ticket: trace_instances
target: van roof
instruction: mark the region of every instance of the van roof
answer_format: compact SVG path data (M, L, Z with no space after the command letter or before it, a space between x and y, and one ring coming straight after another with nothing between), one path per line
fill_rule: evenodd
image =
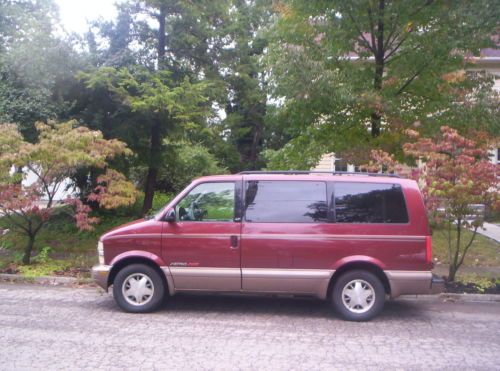
M243 172L238 174L228 175L217 175L200 177L196 179L197 182L202 181L222 181L239 180L243 179L248 180L303 180L342 181L348 181L376 183L390 183L403 184L416 183L412 180L398 177L399 176L390 176L393 174L376 174L376 175L369 173L342 173L320 172Z

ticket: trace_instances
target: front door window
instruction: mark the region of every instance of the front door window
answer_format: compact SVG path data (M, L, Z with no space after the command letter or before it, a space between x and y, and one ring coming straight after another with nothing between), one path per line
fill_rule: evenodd
M204 183L199 185L189 192L176 206L177 221L214 222L233 222L234 218L234 206L235 202L234 197L234 183L222 182L217 183Z

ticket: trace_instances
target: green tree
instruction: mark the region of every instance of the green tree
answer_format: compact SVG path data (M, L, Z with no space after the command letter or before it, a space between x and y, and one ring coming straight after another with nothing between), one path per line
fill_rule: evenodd
M202 82L191 83L187 76L180 83L173 80L169 71L150 72L145 69L137 69L132 72L127 69L116 69L109 67L104 67L91 73L80 75L89 88L103 88L112 93L116 99L128 105L131 111L139 114L139 118L143 118L148 128L149 132L147 163L148 168L144 185L145 198L143 208L144 215L151 208L159 171L164 150L163 139L168 136L172 138L181 137L193 130L197 130L196 120L207 116L207 107L204 103L207 99L204 93L207 87L206 83Z
M489 1L410 1L372 0L303 2L290 0L278 2L276 6L280 16L274 31L269 56L270 86L274 97L279 103L278 118L289 123L285 133L293 139L281 151L268 153L272 166L294 165L307 168L314 164L322 153L333 151L349 153L368 153L367 148L379 147L402 156L401 145L404 141L403 130L413 125L434 134L444 122L452 122L456 125L466 125L463 111L473 109L469 106L456 107L463 96L476 96L470 100L472 107L488 117L482 125L484 129L492 128L491 120L495 121L491 103L480 106L477 91L480 82L461 71L468 66L469 57L491 43L490 37L497 26L499 8Z
M221 55L221 64L225 67L222 76L227 85L227 97L225 105L225 112L227 116L221 126L221 136L225 133L226 140L234 146L239 156L238 163L230 164L231 170L258 169L264 165L263 160L260 156L265 140L265 131L267 108L267 86L263 59L268 43L266 32L270 23L273 12L271 6L272 2L265 0L254 0L250 1L236 0L231 2L231 11L229 17L229 23L221 32L225 34L227 39L227 44Z
M211 146L218 136L208 127L212 113L212 103L215 96L222 96L223 86L218 74L218 67L214 56L221 49L217 26L223 24L228 2L199 1L194 3L174 0L158 1L135 1L120 5L118 22L98 24L88 36L94 55L91 59L97 63L118 67L114 72L106 68L94 70L81 75L85 88L78 98L74 114L101 131L109 138L116 137L127 142L138 156L126 171L131 171L135 167L142 169L146 166L148 170L141 180L145 193L143 209L144 214L150 209L157 184L160 159L167 148L163 143L163 139L168 137L172 140L182 139L186 142L200 143ZM95 31L107 41L108 47L96 43ZM132 85L125 85L133 79Z
M35 122L40 120L45 121L66 116L71 103L66 100L65 96L75 81L74 74L85 65L85 60L74 51L72 42L68 38L56 37L54 32L58 21L57 8L52 0L33 1L23 0L18 1L2 0L0 4L0 122L13 122L18 124L21 131L27 139L34 141L36 135Z
M158 186L162 191L178 193L195 178L208 175L226 173L227 169L223 168L213 154L206 147L201 144L194 144L190 142L182 141L172 142L166 141L165 144L167 149L164 154L158 177Z

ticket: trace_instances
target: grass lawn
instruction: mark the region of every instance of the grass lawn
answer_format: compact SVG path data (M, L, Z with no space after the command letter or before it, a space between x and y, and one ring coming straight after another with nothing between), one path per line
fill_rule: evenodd
M22 257L22 250L26 242L24 237L11 232L0 238L0 270L6 272L17 271L31 277L56 274L89 277L89 268L97 262L97 243L99 236L116 226L129 222L136 218L129 216L106 215L101 217L101 223L91 232L82 232L77 229L72 222L65 217L57 218L40 231L37 237L31 266L22 267L19 263Z
M477 234L469 250L464 262L464 265L470 267L500 267L500 243L479 234ZM433 229L433 254L435 259L435 263L441 263L448 264L449 259L448 246L448 231L443 229ZM471 239L472 231L464 230L462 232L462 247ZM456 235L456 231L451 231L452 240L453 242Z
M101 219L99 223L92 232L80 231L76 228L74 221L68 214L64 212L64 208L57 208L55 214L37 236L32 257L32 264L24 267L20 264L22 257L22 251L26 243L26 239L12 232L0 237L0 272L9 273L21 273L26 276L32 277L57 274L81 277L90 277L89 269L98 262L97 253L97 242L99 237L113 228L122 224L138 219L138 214L142 206L142 198L134 206L111 211L105 211L96 216ZM174 195L157 192L153 201L153 207L151 213L158 211L166 205ZM8 228L4 223L0 217L0 227Z

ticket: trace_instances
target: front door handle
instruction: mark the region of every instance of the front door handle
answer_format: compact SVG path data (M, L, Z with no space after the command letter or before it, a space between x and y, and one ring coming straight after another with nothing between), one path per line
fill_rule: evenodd
M238 236L234 235L230 236L230 247L233 249L237 249L238 247Z

